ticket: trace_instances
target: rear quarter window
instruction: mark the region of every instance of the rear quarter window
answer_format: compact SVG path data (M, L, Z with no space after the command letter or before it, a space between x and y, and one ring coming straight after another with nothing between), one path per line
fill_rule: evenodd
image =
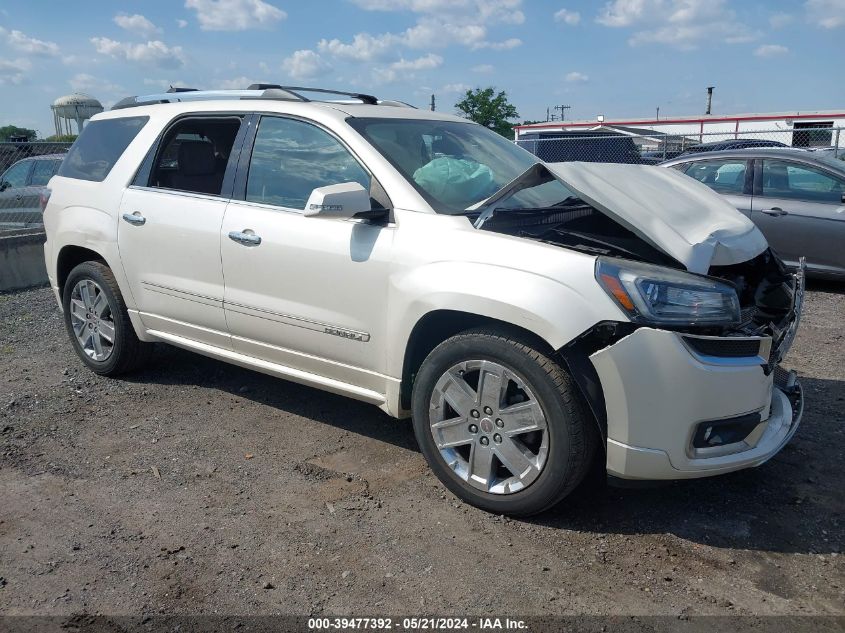
M64 177L99 182L106 178L114 165L135 137L149 120L148 116L138 116L92 121L87 124L63 161L57 175Z

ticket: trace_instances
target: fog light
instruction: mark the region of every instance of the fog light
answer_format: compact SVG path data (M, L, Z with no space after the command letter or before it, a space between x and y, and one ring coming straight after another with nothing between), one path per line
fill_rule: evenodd
M698 425L692 441L693 448L708 448L722 446L737 443L743 441L761 421L760 413L756 412L733 418L703 422Z

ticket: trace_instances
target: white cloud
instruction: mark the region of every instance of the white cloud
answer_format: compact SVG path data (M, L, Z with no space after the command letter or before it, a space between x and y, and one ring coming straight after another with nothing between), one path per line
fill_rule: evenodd
M471 46L472 49L482 49L486 48L494 50L509 50L521 46L523 42L518 38L510 38L506 40L498 42L483 41Z
M470 70L473 72L484 74L492 73L495 70L493 65L488 64L482 64L471 67Z
M201 29L215 31L239 31L260 28L268 28L277 22L286 18L287 14L277 7L262 0L185 0L185 7L196 11Z
M0 85L19 85L26 82L27 77L27 73L31 68L31 63L25 59L18 59L12 60L0 59Z
M736 12L726 7L726 0L612 0L604 5L595 20L606 27L636 29L628 43L632 46L655 43L664 44L683 50L691 50L703 43L738 43L751 41L759 36L738 20Z
M463 94L468 90L472 90L472 86L464 83L450 83L442 86L439 92L452 94L457 93Z
M804 5L807 15L808 20L821 28L832 29L845 26L845 0L807 0Z
M161 34L163 31L144 16L139 14L128 15L126 14L119 14L114 17L114 22L123 29L145 38L151 37L157 34Z
M4 39L9 46L13 49L20 52L32 55L43 56L58 56L60 51L56 43L37 39L29 36L18 30L12 30L10 31L0 26L0 38Z
M401 40L398 36L388 33L377 36L373 36L367 33L359 33L354 36L352 42L347 44L337 39L328 40L324 39L319 41L317 47L320 52L327 53L339 57L361 61L372 61L385 58Z
M399 61L392 63L391 68L398 70L427 70L439 67L443 62L443 58L438 55L429 53L430 54L411 60L400 59Z
M397 40L407 47L418 49L441 48L454 44L460 44L473 48L483 42L487 34L487 28L479 24L450 22L439 19L426 17L419 20L416 25L407 29L401 36L397 36Z
M503 41L488 41L488 28L494 25L518 25L524 23L525 17L521 10L522 0L351 0L363 9L373 11L408 11L417 14L416 23L402 32L374 35L367 33L358 33L350 43L339 40L321 40L317 48L322 52L363 61L398 57L397 49L406 48L428 50L458 45L474 50L486 48L497 50L513 48L521 44L519 38L510 38Z
M762 45L755 49L754 55L758 57L768 58L786 54L790 51L786 46L774 44L765 44L767 45Z
M580 22L581 16L578 11L572 11L562 8L554 14L555 21L564 23L571 26L577 25Z
M779 29L783 28L793 22L794 18L791 14L779 12L772 14L769 18L769 22L770 26L774 29Z
M177 19L176 21L178 28L182 29L188 26L188 22L186 20L182 19Z
M112 82L95 77L87 73L78 73L71 78L68 82L72 89L75 91L97 94L109 94L124 93L125 89L121 86Z
M271 83L269 82L264 82L244 76L241 76L228 79L214 81L214 89L233 90L242 90L246 89L251 85L257 83Z
M90 39L98 53L131 62L163 68L179 68L185 64L185 57L181 46L170 47L162 42L157 40L136 44L116 41L105 37L95 37Z
M415 59L407 60L402 58L386 67L377 67L372 69L373 79L376 83L391 83L400 79L408 80L415 77L415 71L424 70L430 70L439 67L443 62L443 57L431 53Z
M282 67L286 74L293 78L298 79L310 78L325 74L332 70L331 66L323 60L319 54L312 50L296 50L291 56L284 59L282 63Z
M565 81L572 83L584 83L589 81L589 77L585 74L576 71L572 71L565 75Z
M521 10L522 0L352 0L356 5L366 10L377 11L409 11L419 14L439 16L449 16L457 14L470 14L476 16L481 22L488 23L523 24L525 17Z

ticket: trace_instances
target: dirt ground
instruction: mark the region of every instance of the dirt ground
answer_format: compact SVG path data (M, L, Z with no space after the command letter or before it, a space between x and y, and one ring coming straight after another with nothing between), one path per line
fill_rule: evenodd
M595 486L551 512L529 521L489 515L459 502L430 474L416 447L409 422L395 422L375 408L161 345L147 371L122 380L99 378L85 369L72 352L50 291L42 288L0 297L0 614L272 614L587 614L845 614L845 565L843 560L845 404L845 293L842 286L815 284L809 294L801 331L786 364L801 374L808 402L803 423L792 443L763 467L714 479L679 483L656 489L624 490Z

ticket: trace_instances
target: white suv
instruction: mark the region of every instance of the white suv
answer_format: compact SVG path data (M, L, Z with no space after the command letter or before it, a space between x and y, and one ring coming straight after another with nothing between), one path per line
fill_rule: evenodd
M184 92L130 98L91 120L55 175L45 213L47 269L73 345L83 362L98 374L117 375L140 366L156 341L173 344L208 356L375 404L394 417L411 417L419 446L439 479L459 497L491 512L524 515L539 512L561 500L581 481L594 459L602 459L610 477L645 480L702 477L762 464L784 446L799 425L803 398L794 374L777 366L794 338L803 294L803 274L789 275L753 224L705 186L675 171L642 166L583 163L547 164L482 126L451 116L347 92L334 101L308 100L301 89L257 84L244 91Z

